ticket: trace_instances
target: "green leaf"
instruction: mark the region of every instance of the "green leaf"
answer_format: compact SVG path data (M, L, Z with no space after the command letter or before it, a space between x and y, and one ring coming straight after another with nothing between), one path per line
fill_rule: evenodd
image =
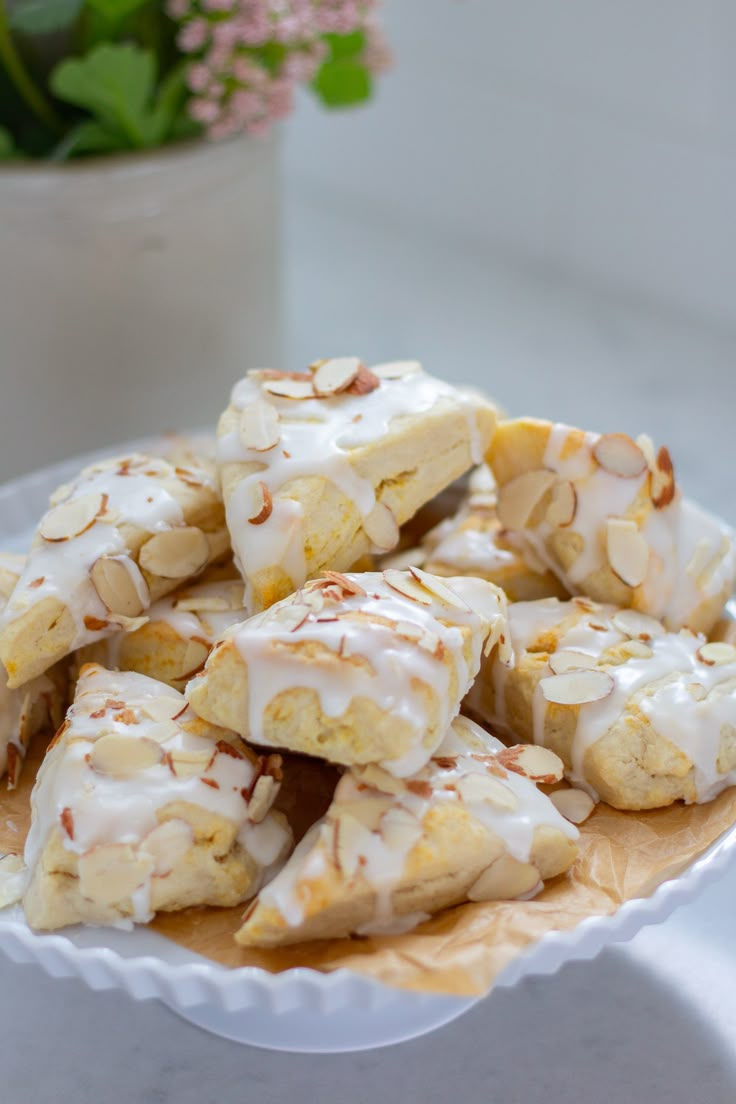
M84 0L16 0L9 12L9 22L14 29L31 34L42 34L66 28L75 21L82 7Z
M0 161L14 160L18 155L18 153L13 136L7 128L0 126Z
M182 63L168 75L161 85L157 99L148 119L144 122L144 129L150 145L162 144L171 132L175 120L179 116L187 94L187 87L185 81L186 63Z
M86 0L87 6L100 13L111 24L116 25L146 4L149 0Z
M351 33L341 35L332 33L328 33L323 36L330 49L330 57L333 59L353 57L362 53L366 45L365 33L359 29Z
M51 73L50 86L57 97L78 107L86 109L103 125L114 132L119 130L126 137L129 147L140 148L156 144L160 141L156 126L152 125L150 103L153 95L156 73L156 64L153 54L133 45L113 44L100 44L83 58L70 58L61 62Z
M108 128L93 120L84 120L71 130L52 152L51 159L55 161L65 161L74 155L96 153L107 154L128 149L129 145L125 135L118 131Z
M371 75L362 63L350 58L341 58L325 62L318 71L313 82L313 88L327 107L343 107L357 104L370 98L372 87Z

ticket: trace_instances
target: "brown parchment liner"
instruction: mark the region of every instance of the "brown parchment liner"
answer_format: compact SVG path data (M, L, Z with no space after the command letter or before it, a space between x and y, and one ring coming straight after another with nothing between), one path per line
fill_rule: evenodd
M581 828L581 855L570 873L551 882L533 901L466 904L441 913L409 934L324 941L268 951L241 948L232 940L244 908L227 909L201 908L157 916L152 928L196 953L229 967L258 966L274 973L298 966L327 971L345 967L390 985L413 990L467 996L486 993L502 969L548 931L571 929L587 917L613 913L624 901L649 895L662 882L678 875L736 822L736 786L706 805L673 807L641 813L623 813L602 804ZM326 810L337 775L323 764L295 757L288 762L281 804L299 835ZM29 794L43 751L37 745L27 762L17 791L0 790L0 852L21 852L30 819Z

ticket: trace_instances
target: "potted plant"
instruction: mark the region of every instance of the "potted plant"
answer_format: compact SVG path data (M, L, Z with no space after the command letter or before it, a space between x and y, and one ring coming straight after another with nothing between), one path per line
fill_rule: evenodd
M232 382L252 364L277 361L280 349L278 141L272 125L291 111L297 87L308 86L328 108L360 103L370 97L373 74L385 65L386 54L376 22L374 0L49 0L0 0L0 325L3 377L12 382L0 407L1 478L77 447L94 447L132 433L210 422Z

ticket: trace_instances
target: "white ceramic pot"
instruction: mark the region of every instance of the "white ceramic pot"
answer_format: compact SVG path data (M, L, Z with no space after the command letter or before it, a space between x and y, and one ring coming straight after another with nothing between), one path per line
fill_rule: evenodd
M0 177L0 480L72 453L163 430L211 424L225 404L231 385L250 366L279 363L281 330L279 162L278 138L240 139L218 144L195 143L147 154L82 161L66 166L6 167Z

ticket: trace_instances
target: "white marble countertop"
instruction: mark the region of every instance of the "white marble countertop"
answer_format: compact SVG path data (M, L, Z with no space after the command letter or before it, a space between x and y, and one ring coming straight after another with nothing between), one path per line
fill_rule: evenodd
M34 967L18 967L0 957L0 1100L5 1104L49 1104L72 1099L77 1104L211 1104L257 1099L260 1104L293 1099L360 1104L365 1101L502 1101L506 1104L597 1104L614 1100L666 1104L695 1100L731 1104L736 1097L736 957L733 937L736 870L658 928L643 931L626 947L609 950L593 962L570 965L553 978L528 979L512 991L500 991L439 1033L395 1048L335 1057L292 1056L255 1050L209 1036L154 1003L134 1003L119 993L93 994L79 982L51 980ZM736 520L736 495L730 460L736 379L736 337L564 285L550 274L531 277L516 266L476 253L473 244L428 239L348 211L340 213L302 195L287 197L291 358L296 364L326 353L357 352L368 359L416 355L436 373L483 385L511 410L552 416L602 429L646 430L671 445L684 487L711 507Z

